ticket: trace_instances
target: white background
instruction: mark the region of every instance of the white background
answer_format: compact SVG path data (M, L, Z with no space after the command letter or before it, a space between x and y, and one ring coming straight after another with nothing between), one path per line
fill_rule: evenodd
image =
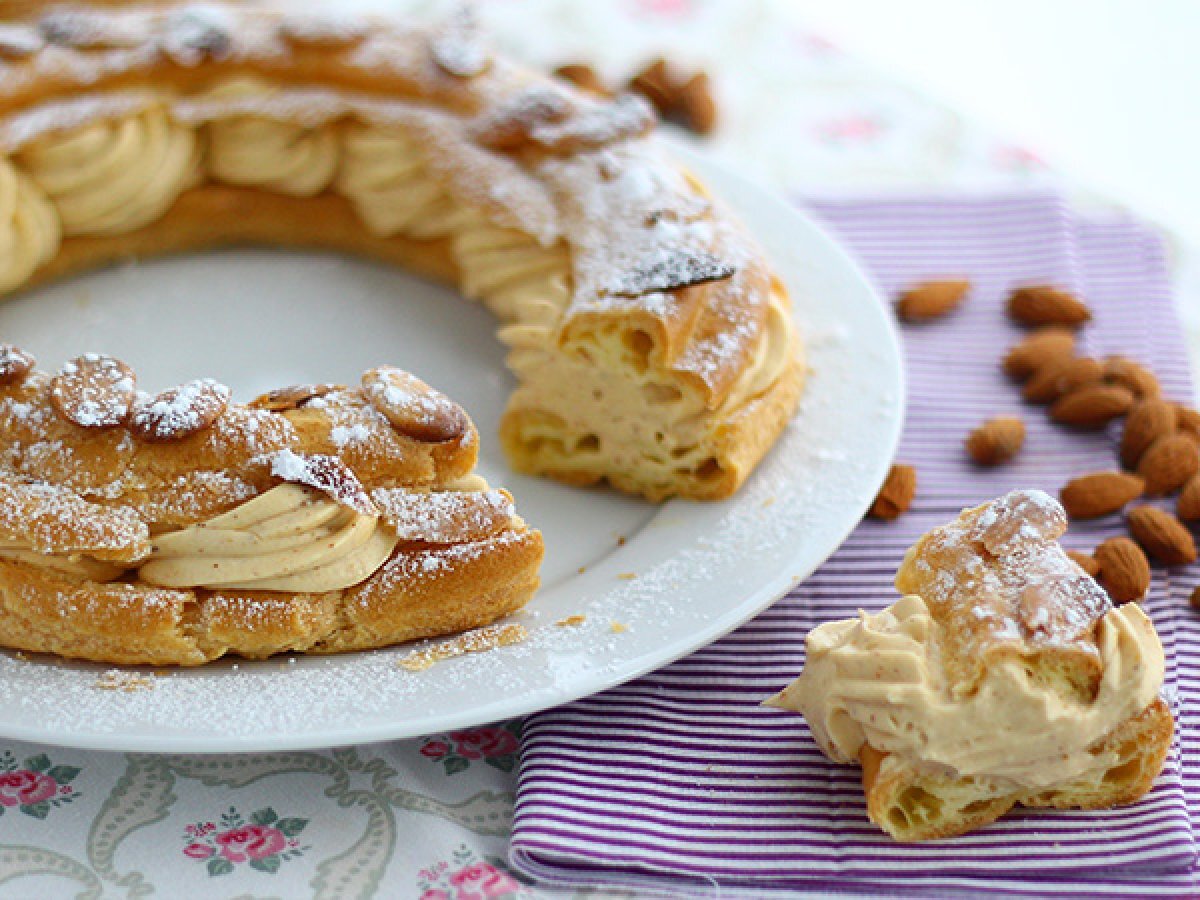
M1052 166L1166 226L1193 248L1200 248L1200 3L1195 0L826 0L797 0L796 7L804 19L834 42L1031 149Z

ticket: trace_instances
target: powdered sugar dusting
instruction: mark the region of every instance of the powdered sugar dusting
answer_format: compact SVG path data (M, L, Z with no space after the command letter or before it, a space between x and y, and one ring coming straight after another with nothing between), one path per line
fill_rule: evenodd
M379 515L379 511L352 470L336 457L321 454L301 455L286 447L266 456L272 475L285 481L309 486L323 492L338 502L363 515L374 516Z
M510 495L498 490L471 492L423 492L400 489L378 489L371 495L381 510L384 522L395 531L400 540L439 543L455 543L478 540L510 526L515 519L516 511Z
M489 626L458 635L453 638L413 652L399 661L399 665L406 670L416 672L428 669L437 662L471 653L480 653L515 644L528 638L528 631L521 624L503 624Z

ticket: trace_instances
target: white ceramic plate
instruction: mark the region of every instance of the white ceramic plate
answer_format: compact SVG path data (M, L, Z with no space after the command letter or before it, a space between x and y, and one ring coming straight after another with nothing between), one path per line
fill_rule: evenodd
M692 166L747 220L788 283L813 370L798 417L735 499L713 505L674 501L656 507L603 490L580 490L510 473L496 443L498 417L511 386L489 314L448 291L394 270L335 256L239 251L175 258L93 273L0 304L0 336L34 352L45 369L85 350L103 350L130 362L149 391L207 374L228 382L243 401L268 388L293 382L356 381L363 368L386 362L408 367L464 404L482 432L481 474L515 493L521 513L545 534L544 586L520 617L531 636L522 644L443 662L416 674L397 665L412 646L359 654L218 663L154 677L152 690L102 691L95 684L107 667L0 653L0 737L123 751L230 752L340 745L422 735L528 713L591 694L666 664L722 636L765 608L829 556L862 517L889 466L901 427L904 391L899 349L889 315L864 276L830 237L796 210L718 166L694 158ZM582 626L555 626L557 619L585 615Z

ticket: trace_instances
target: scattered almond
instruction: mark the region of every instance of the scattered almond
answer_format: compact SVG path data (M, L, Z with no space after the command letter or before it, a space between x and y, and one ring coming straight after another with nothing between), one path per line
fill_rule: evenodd
M30 354L11 344L0 344L0 386L14 384L23 381L35 364L35 358Z
M70 422L84 428L111 428L126 421L136 395L134 372L124 363L108 355L88 353L66 362L51 383L51 402L57 412Z
M575 64L565 64L555 69L554 74L591 93L606 97L611 96L611 92L605 85L594 68L587 64L577 63Z
M1046 326L1036 330L1025 339L1012 347L1003 360L1003 369L1010 376L1017 379L1027 378L1053 361L1061 359L1069 359L1074 355L1075 335L1071 330L1057 326Z
M1010 293L1008 301L1008 312L1013 319L1025 325L1054 325L1077 326L1084 324L1092 318L1091 312L1084 302L1073 294L1063 289L1048 285L1026 285L1015 289Z
M1157 440L1174 432L1176 428L1177 412L1175 405L1159 398L1150 398L1139 401L1131 410L1125 423L1120 446L1120 459L1125 468L1136 469L1143 454L1149 446Z
M1067 550L1065 554L1074 562L1088 575L1095 578L1100 569L1099 564L1093 556L1079 551L1071 550Z
M892 521L908 510L915 496L917 480L916 471L911 465L893 464L883 484L868 513L870 517L887 521Z
M1189 406L1178 403L1174 405L1177 417L1177 428L1181 431L1187 433L1195 440L1200 442L1200 412Z
M1113 602L1119 604L1141 600L1149 589L1151 578L1149 563L1142 549L1133 541L1125 537L1114 537L1101 543L1094 552L1095 561L1099 564L1098 580L1108 593Z
M1157 378L1149 369L1137 362L1126 357L1118 355L1107 357L1104 362L1103 377L1106 382L1126 387L1139 399L1160 396L1161 388Z
M910 323L928 321L941 317L959 306L971 288L970 281L963 279L938 279L920 282L900 294L896 304L897 315L903 320Z
M1145 488L1145 481L1140 476L1119 472L1100 472L1077 477L1067 482L1060 491L1060 499L1070 518L1075 519L1095 518L1117 512L1128 503L1142 495Z
M1189 597L1189 605L1196 609L1200 609L1200 586L1196 586L1191 593Z
M1068 357L1058 357L1047 362L1045 366L1035 371L1026 383L1022 391L1025 400L1035 403L1049 403L1082 387L1100 382L1102 369L1098 361L1089 357L1072 358Z
M1195 561L1197 557L1195 542L1187 528L1174 516L1158 508L1149 506L1141 506L1131 509L1128 515L1128 522L1132 535L1145 551L1167 565L1187 564Z
M1183 434L1177 433L1160 437L1143 453L1136 470L1146 480L1146 492L1151 495L1163 495L1175 491L1200 470L1200 450L1194 442Z
M418 441L430 443L439 443L461 438L468 431L468 420L464 410L448 397L409 373L389 366L384 366L366 371L362 377L362 387L370 403L385 416L397 432Z
M967 452L978 465L994 466L1012 459L1020 450L1023 445L1025 436L1025 426L1020 418L1009 416L1001 416L990 419L972 431L968 436L965 443Z
M1055 401L1050 410L1050 417L1060 423L1083 429L1097 429L1129 411L1135 401L1133 395L1128 389L1114 385L1092 384L1069 393Z
M206 378L192 381L180 386L166 390L138 406L133 412L129 427L137 437L148 442L163 442L181 440L211 426L227 408L231 395L230 388L212 379Z
M1200 475L1193 475L1184 485L1177 502L1176 513L1179 518L1184 521L1195 521L1200 520Z

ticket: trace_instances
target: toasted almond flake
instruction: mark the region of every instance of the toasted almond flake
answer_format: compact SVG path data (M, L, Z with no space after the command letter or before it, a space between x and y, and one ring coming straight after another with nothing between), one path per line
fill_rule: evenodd
M117 691L129 693L155 689L154 680L152 676L137 672L133 672L117 669L110 669L101 674L93 683L93 687L100 690Z
M586 620L586 616L581 614L575 614L556 621L555 625L564 627L569 626L577 626L583 624Z
M423 671L431 667L437 662L471 653L480 653L521 642L529 636L524 626L517 624L505 624L488 626L458 635L450 639L413 652L398 662L401 668L414 672Z

